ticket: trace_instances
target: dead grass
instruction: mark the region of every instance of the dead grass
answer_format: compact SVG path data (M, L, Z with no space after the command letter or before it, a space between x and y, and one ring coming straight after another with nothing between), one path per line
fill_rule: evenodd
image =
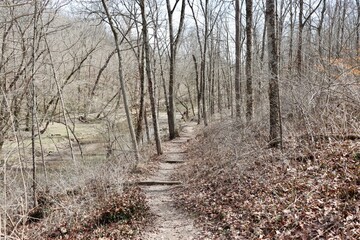
M124 186L125 179L129 179L129 174L135 160L131 152L127 151L116 143L116 150L112 156L106 156L104 144L106 140L100 133L99 124L86 124L78 123L75 130L77 137L83 142L84 158L80 158L78 147L74 144L76 158L75 162L71 160L70 151L64 125L54 123L42 137L43 149L45 153L46 167L46 175L39 156L37 166L37 188L38 206L34 208L32 198L32 168L26 167L30 161L23 156L28 156L26 142L29 141L25 135L22 144L22 161L23 167L19 166L15 150L12 157L8 154L8 163L6 173L6 180L0 182L0 188L3 194L0 198L2 213L6 213L6 235L8 239L98 239L102 237L107 237L111 239L130 239L136 236L144 223L149 219L145 197L139 188L129 188ZM1 215L1 230L5 230L5 215ZM115 136L116 130L111 137L121 139L120 132ZM0 232L0 238L4 236L4 232ZM148 146L143 148L144 152L148 150ZM52 146L58 152L52 152Z
M48 171L47 179L40 171L38 175L38 204L37 208L32 208L30 173L24 172L26 191L25 190L18 172L8 171L8 178L15 177L13 181L8 182L6 204L8 217L7 233L10 240L12 236L17 239L57 239L61 237L69 239L89 239L90 234L94 236L99 236L106 233L108 228L117 223L119 230L123 225L124 229L117 233L126 236L134 236L140 223L145 220L147 209L144 196L138 188L124 188L123 183L128 174L132 159L128 162L116 160L103 159L102 161L90 162L79 162L75 165L71 162L66 166ZM108 213L109 219L105 220ZM126 216L125 222L122 215Z

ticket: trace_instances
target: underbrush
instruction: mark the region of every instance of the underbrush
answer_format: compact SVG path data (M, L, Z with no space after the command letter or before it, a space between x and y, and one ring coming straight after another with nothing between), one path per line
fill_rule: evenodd
M148 213L148 206L146 205L145 196L139 188L129 188L120 193L112 192L101 197L97 195L90 207L86 205L86 211L82 214L69 218L65 218L60 221L53 223L49 217L38 222L27 224L27 238L32 239L97 239L101 238L112 239L129 239L135 236L144 224ZM57 211L59 215L63 213L55 208L50 206L47 211Z
M203 239L220 239L360 239L360 192L360 143L359 139L320 138L313 142L303 138L288 138L284 143L284 151L268 149L265 134L266 126L258 125L246 126L231 122L223 122L207 129L188 150L190 154L190 162L182 171L181 176L186 185L176 195L179 206L198 215L198 223L204 227Z
M20 180L9 182L7 187L6 210L7 215L6 228L7 239L87 239L98 239L102 238L115 239L130 239L136 236L150 217L144 193L138 187L125 187L124 183L127 178L132 159L128 162L114 159L106 159L95 162L87 162L70 163L61 168L48 170L46 177L42 174L40 168L38 174L37 198L38 206L31 208L32 197L30 193L31 187L31 177L24 173L25 180L24 185L28 191L26 197ZM8 171L8 178L20 174Z

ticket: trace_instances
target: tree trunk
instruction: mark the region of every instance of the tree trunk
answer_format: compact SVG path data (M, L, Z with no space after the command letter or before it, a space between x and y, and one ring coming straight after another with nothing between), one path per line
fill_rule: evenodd
M106 0L102 0L102 4L108 20L114 39L116 47L118 59L118 68L119 80L122 93L123 97L124 106L127 118L127 121L132 142L134 152L135 152L136 163L138 163L140 157L139 156L138 146L137 143L135 133L132 122L131 115L128 103L127 94L123 77L123 73L122 58L120 49L119 44L119 39L118 34L116 31L113 21L106 4Z
M358 0L356 0L357 12L357 16L356 33L356 46L355 44L356 50L356 56L359 57L360 55L360 1Z
M173 15L175 8L172 9L170 5L170 0L166 0L167 11L168 15L168 22L169 32L170 44L169 69L169 84L168 97L169 111L167 112L168 116L169 136L170 140L176 138L175 106L174 101L175 97L174 95L175 77L175 73L176 55L179 38L181 34L184 23L185 9L185 0L182 0L182 4L180 18L180 22L178 28L177 34L174 36L173 23ZM179 2L179 0L177 0L175 6Z
M201 84L202 100L202 113L205 127L206 126L208 125L207 115L206 102L206 62L206 56L204 53L206 53L207 43L206 45L207 40L205 38L204 46L204 50L203 55L201 62L200 69L200 80Z
M140 139L142 139L143 126L143 122L145 107L144 101L145 97L145 85L144 66L144 45L142 48L141 55L139 60L139 64L138 69L139 69L140 89L140 94L139 107L139 111L137 120L136 133L136 139L139 144Z
M304 26L303 21L303 0L299 0L299 6L298 25L298 42L296 60L296 65L298 74L301 74L302 72L302 41L303 37L302 35Z
M146 137L147 143L150 143L151 141L150 137L150 133L147 114L147 110L145 107L144 115L145 127L146 133Z
M191 106L192 114L195 118L195 110L194 106L193 99L191 92L191 88L190 84L186 84L187 91L189 99L190 104Z
M322 43L322 38L321 36L322 30L324 19L326 8L326 0L323 0L323 7L322 9L320 18L319 23L317 29L318 45L318 49L320 60L321 62L322 60L323 55L322 48L323 48Z
M200 124L201 120L201 100L202 96L201 95L201 89L199 81L198 65L197 62L195 55L192 55L194 64L195 74L196 87L197 93L197 100L198 116L197 123Z
M252 0L246 0L246 90L247 94L246 111L246 119L248 123L252 118L253 112L253 99L252 78Z
M289 44L288 61L288 70L290 76L292 74L293 64L293 47L294 29L294 19L293 4L292 0L290 0L290 21L290 31Z
M34 3L33 33L32 44L31 58L32 62L31 67L31 90L30 88L31 94L31 142L32 164L32 178L33 200L33 207L37 207L38 206L37 195L37 169L36 165L35 146L35 124L36 106L35 83L35 79L36 49L35 49L38 33L37 27L38 15L38 5L37 0L35 0Z
M208 33L209 35L208 26L208 6L209 0L205 0L204 19L205 17L204 24L204 36L205 36L203 40L204 42L202 56L200 68L200 79L201 83L202 99L202 111L204 123L205 126L209 125L208 124L207 112L206 95L206 57L207 51Z
M279 95L278 72L278 62L279 58L278 55L278 51L276 39L275 22L275 7L274 0L266 0L266 8L267 40L268 48L269 68L270 72L269 87L269 94L270 116L270 138L269 147L282 147L282 137L280 107Z
M349 2L345 0L343 3L343 9L341 22L341 26L340 45L339 52L338 56L340 57L341 52L344 47L344 34L346 22L346 12L348 3Z
M240 30L241 32L240 23L241 19L240 18L240 0L236 0L235 3L235 26L236 30L235 43L235 59L236 57L235 66L235 84L234 82L235 88L235 108L236 118L240 120L241 114L241 89L240 68L241 48Z
M151 65L150 58L150 53L148 36L147 29L147 24L145 8L145 0L141 0L140 6L141 8L142 22L143 24L142 29L144 44L144 51L146 66L146 72L148 83L148 90L150 99L151 107L152 119L154 131L154 136L156 144L157 154L160 155L162 154L162 149L158 126L158 121L156 111L156 105L153 81L150 66Z

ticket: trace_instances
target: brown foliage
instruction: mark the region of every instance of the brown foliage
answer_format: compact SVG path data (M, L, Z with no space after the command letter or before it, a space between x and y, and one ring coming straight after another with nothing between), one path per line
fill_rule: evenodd
M261 129L254 131L254 127L246 127L231 123L223 124L220 126L214 126L206 131L206 137L200 137L198 144L194 144L189 152L194 152L191 163L185 169L182 176L187 183L178 195L179 206L198 214L200 223L205 229L203 237L214 239L359 239L360 193L359 162L360 140L346 140L340 139L329 141L320 140L314 144L301 144L295 140L287 141L283 152L276 150L266 149L266 142L261 140L256 141L250 139L261 139Z
M95 196L94 204L86 209L81 216L73 216L72 218L62 219L56 223L51 223L43 221L39 218L37 223L32 223L27 226L29 232L41 232L41 239L97 239L101 238L110 239L130 239L134 237L145 223L149 214L149 208L146 202L145 196L139 187L132 187L124 190L121 194L113 191L106 194L102 194ZM78 201L86 197L81 193L69 197L78 197ZM90 186L94 189L93 195L96 194L95 186ZM64 200L70 196L64 196L60 197ZM56 211L56 209L49 208L48 211ZM50 230L44 230L49 228L48 224L51 224ZM66 205L66 202L61 203Z

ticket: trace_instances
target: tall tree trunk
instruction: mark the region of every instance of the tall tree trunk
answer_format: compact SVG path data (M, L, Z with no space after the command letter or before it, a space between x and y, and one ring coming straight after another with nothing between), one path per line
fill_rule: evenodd
M143 124L145 108L144 99L145 101L145 85L144 66L144 58L144 44L143 44L139 61L139 65L138 67L139 71L140 87L140 95L139 106L139 110L136 127L136 139L138 143L139 143L142 138L143 128Z
M340 18L337 14L335 15L336 19L336 26L337 24L336 31L336 37L335 52L335 57L339 58L340 44L340 33L341 25L340 27L341 21L341 16ZM340 16L342 2L340 1L336 1L336 6L337 4L339 10L339 14Z
M294 29L294 15L293 6L293 2L294 1L290 0L290 21L290 31L289 44L288 61L288 71L290 76L291 76L293 67L293 47Z
M139 154L138 147L131 117L131 115L128 103L127 94L123 77L123 73L122 58L120 49L119 44L119 40L118 33L117 33L113 22L112 17L109 12L108 8L106 4L106 0L102 0L102 5L104 9L106 15L113 35L117 53L118 59L118 68L119 80L123 98L124 106L127 118L127 121L132 142L134 152L135 152L136 163L138 163L139 159Z
M173 30L172 15L172 11L170 7L170 0L167 0L168 15L170 40L170 55L169 76L168 97L168 105L169 107L167 112L168 116L169 138L170 140L175 138L176 136L175 115L174 96L175 66L175 56L176 52L174 44L174 35Z
M260 57L260 61L261 67L263 67L265 54L265 49L266 35L267 31L266 30L266 21L265 19L265 24L263 28L262 37L261 52ZM261 81L260 82L261 84ZM260 86L261 88L261 85Z
M197 123L200 124L201 120L201 98L202 100L201 88L199 80L199 76L198 67L197 61L195 55L192 55L194 64L195 74L196 85L197 95L197 100L198 116Z
M195 115L195 109L193 101L192 92L191 94L192 90L191 92L191 86L190 84L186 84L186 86L188 94L190 104L191 106L192 114L195 118L196 113Z
M209 60L210 58L209 65L208 73L209 85L209 100L210 112L210 116L212 116L215 112L214 106L215 102L215 97L214 95L215 91L214 87L215 77L215 63L216 59L215 52L215 45L214 36L212 36L210 41L211 45L210 44L211 49L209 55Z
M33 204L35 208L38 204L37 199L37 169L36 165L35 146L35 128L36 124L35 120L36 112L36 106L35 83L35 74L36 54L36 50L35 48L38 35L37 23L38 19L38 4L37 0L34 1L33 25L33 31L32 46L31 57L32 61L31 68L31 90L30 88L31 94L31 141L32 163L32 177L33 199Z
M303 21L303 4L304 4L303 0L299 0L299 6L298 25L298 42L296 59L297 69L298 74L300 74L302 71L302 42L303 37L302 35L304 26Z
M304 2L303 0L299 0L299 6L298 25L298 45L296 59L298 76L299 75L303 72L302 56L303 46L303 32L305 25L309 19L311 19L312 14L318 9L321 4L322 1L319 1L317 5L312 9L311 10L309 14L304 18L303 15Z
M218 114L219 112L221 116L222 114L222 100L221 83L221 59L220 48L220 44L218 44L217 54L218 56L217 76L217 104ZM220 35L220 30L218 34L219 36L219 41L221 40ZM225 81L225 78L224 79Z
M340 35L340 46L338 50L339 51L338 56L341 57L340 55L342 51L343 48L347 46L344 46L344 40L345 36L344 36L346 21L346 13L348 5L348 1L344 0L343 5L343 9L342 16L340 24L341 24Z
M209 31L208 26L208 8L209 0L205 0L204 15L205 20L204 21L204 37L203 41L204 41L201 61L200 68L200 77L202 96L202 111L204 123L205 126L209 125L208 124L207 112L206 95L206 62L207 48Z
M318 45L318 49L320 60L321 62L322 60L323 55L322 48L323 48L322 43L322 38L321 36L322 30L324 19L326 8L326 0L323 0L323 7L322 9L320 18L319 23L317 29Z
M148 35L147 30L147 24L145 8L145 0L141 0L140 7L141 7L142 23L143 23L142 30L144 42L144 49L146 65L146 73L148 81L148 90L150 99L151 107L152 119L154 131L154 136L156 144L157 154L160 155L162 154L162 149L158 126L158 121L156 109L156 105L153 81L150 66L151 65L150 58L150 52Z
M170 62L169 69L169 82L168 99L169 109L168 114L169 136L170 139L174 139L176 136L175 108L174 99L175 99L174 92L175 80L176 56L179 39L183 28L184 23L185 9L185 0L182 0L182 3L180 17L180 22L178 28L177 35L174 34L173 23L173 15L175 8L177 4L180 0L176 0L174 8L171 7L170 0L166 0L168 19L169 34L170 42L170 54L169 58Z
M252 78L252 10L252 0L246 0L246 88L247 96L246 94L247 99L246 106L246 119L248 123L252 118L253 112L253 99Z
M279 59L276 39L275 14L275 7L274 0L266 0L266 17L267 33L267 37L269 64L270 75L269 84L269 94L270 116L270 138L269 147L282 147L282 138L280 106L279 95L278 72L278 63Z
M206 102L206 75L206 56L203 56L201 60L200 69L200 80L201 84L202 100L202 113L205 127L206 126L208 125L207 113ZM205 40L204 47L204 52L202 53L206 52L207 44L206 45L207 40Z
M356 33L356 46L355 44L357 56L358 58L360 55L360 0L356 0L357 12L357 16Z
M151 141L150 137L150 133L147 114L147 110L145 107L144 116L145 127L146 133L146 139L147 143L150 143Z
M235 108L236 118L240 119L241 115L241 89L240 68L241 49L241 45L240 32L241 30L240 25L241 27L240 20L241 22L240 15L240 0L236 0L235 3L235 30L236 34L235 39L235 59L236 57L235 64L235 84L234 82L235 88Z

